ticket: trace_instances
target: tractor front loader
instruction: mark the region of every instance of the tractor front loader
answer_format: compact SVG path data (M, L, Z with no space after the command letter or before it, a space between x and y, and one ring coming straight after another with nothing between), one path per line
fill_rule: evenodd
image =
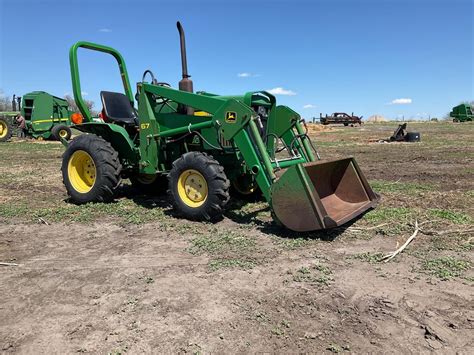
M230 184L241 194L261 193L269 204L274 218L285 227L295 231L310 231L336 227L354 218L375 205L380 198L373 191L353 158L328 161L320 160L298 114L286 106L277 105L275 97L266 91L250 92L240 96L222 96L204 92L193 93L193 84L187 71L184 32L178 21L181 44L182 76L178 90L165 83L159 82L151 71L146 70L141 81L137 83L135 97L132 92L124 60L119 52L112 48L88 42L78 42L69 50L74 97L83 116L72 117L76 129L86 133L73 139L67 146L62 165L63 179L71 200L76 203L111 201L121 178L130 178L133 184L150 193L167 187L175 209L184 217L196 220L215 220L221 217L229 198ZM101 121L93 120L82 98L77 55L79 48L103 52L111 55L117 60L125 93L101 92L102 106ZM135 110L135 98L139 106ZM150 82L144 80L150 75Z

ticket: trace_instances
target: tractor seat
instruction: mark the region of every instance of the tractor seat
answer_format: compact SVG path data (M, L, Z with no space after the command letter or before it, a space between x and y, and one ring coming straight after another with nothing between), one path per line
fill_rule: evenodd
M122 124L137 126L138 124L138 118L136 113L128 98L122 93L103 91L101 91L100 94L103 107L106 118L111 121L115 123L124 123Z

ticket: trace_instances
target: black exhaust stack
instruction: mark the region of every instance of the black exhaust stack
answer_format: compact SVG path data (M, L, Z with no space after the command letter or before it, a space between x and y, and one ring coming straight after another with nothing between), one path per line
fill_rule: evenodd
M179 82L179 90L192 93L193 91L193 83L191 79L188 79L191 77L188 73L186 52L185 37L184 31L182 25L178 20L177 27L179 32L180 40L181 59L182 65L182 78ZM192 107L181 105L178 106L178 112L185 114L192 115L194 114L194 110Z

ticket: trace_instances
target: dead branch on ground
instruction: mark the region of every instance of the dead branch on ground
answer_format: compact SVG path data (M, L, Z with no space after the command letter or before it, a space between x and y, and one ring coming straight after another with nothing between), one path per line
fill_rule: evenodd
M401 247L390 253L382 257L380 260L381 261L387 262L394 258L394 257L405 249L411 242L416 236L420 230L418 225L418 221L416 219L415 224L415 230L414 232Z
M15 263L1 262L0 261L0 266L19 266L19 264Z

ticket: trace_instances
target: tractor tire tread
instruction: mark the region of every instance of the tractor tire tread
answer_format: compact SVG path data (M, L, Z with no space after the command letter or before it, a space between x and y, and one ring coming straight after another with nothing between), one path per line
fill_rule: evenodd
M5 136L0 138L0 142L5 142L9 140L12 137L13 133L13 127L11 123L8 118L0 117L0 121L5 123L5 124L7 128L7 132Z
M61 169L63 177L63 181L71 201L76 204L82 204L90 202L111 202L115 196L115 193L121 182L121 174L122 166L119 159L118 152L113 148L111 144L101 137L93 134L83 134L73 139L63 155L63 161ZM75 191L70 182L68 176L68 164L70 156L77 150L84 150L93 158L97 169L96 182L90 191L82 194Z
M178 213L191 220L200 220L215 221L221 219L226 205L230 198L229 191L230 183L225 174L224 169L212 156L203 152L190 152L184 154L172 163L172 168L168 176L168 184L169 188L168 193L173 203L174 208ZM189 207L181 200L177 191L177 185L179 177L184 170L193 169L198 171L205 177L208 187L208 195L206 200L203 205L195 208Z

